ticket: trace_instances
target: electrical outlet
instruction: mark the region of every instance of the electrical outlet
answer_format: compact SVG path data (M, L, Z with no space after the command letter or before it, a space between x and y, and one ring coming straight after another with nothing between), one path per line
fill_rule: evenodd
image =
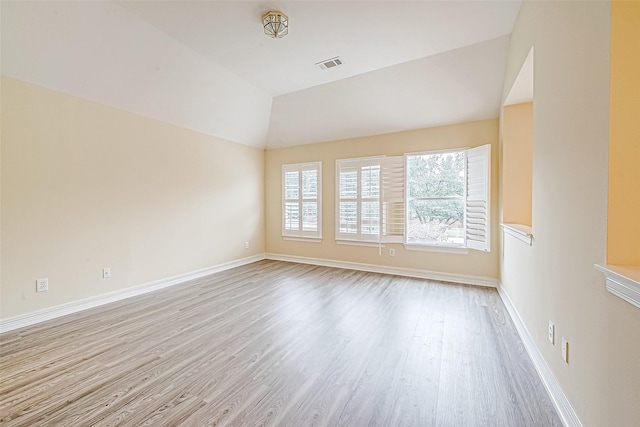
M567 340L563 337L562 340L562 357L565 362L565 363L569 363L569 344Z
M395 250L394 248L390 248L388 251L390 257L391 255L391 257L395 256Z
M106 279L111 278L111 271L109 267L104 267L102 271L103 279Z
M249 249L249 243L247 240L244 244L244 248L247 249Z
M555 326L551 320L549 321L548 332L548 338L552 345L553 343L554 345L554 338Z
M37 292L41 292L48 291L48 278L44 278L40 279L37 279L36 282L36 290Z

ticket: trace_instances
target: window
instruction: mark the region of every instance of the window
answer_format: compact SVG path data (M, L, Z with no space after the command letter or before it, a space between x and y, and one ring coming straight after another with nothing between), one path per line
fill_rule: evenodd
M489 251L490 231L490 144L467 150L408 154L404 156L345 159L336 161L336 241L346 241L378 243L392 242L405 243L407 248L435 246L458 248L466 248Z
M285 237L318 239L322 238L321 231L321 162L283 165L282 184L282 235Z
M407 205L405 242L410 245L460 247L489 251L489 228L490 224L489 207L490 177L490 146L486 145L469 150L423 153L406 155L406 205Z
M455 152L433 153L407 155L407 204L406 243L411 244L423 244L457 246L465 246L464 225L465 183L465 152L460 150Z
M341 240L350 240L378 242L380 232L380 173L382 157L373 158L337 160L337 204L336 239Z
M336 240L341 241L353 241L377 243L384 242L402 242L404 234L404 160L403 156L395 157L381 157L346 159L338 160L336 166L337 175L336 202Z

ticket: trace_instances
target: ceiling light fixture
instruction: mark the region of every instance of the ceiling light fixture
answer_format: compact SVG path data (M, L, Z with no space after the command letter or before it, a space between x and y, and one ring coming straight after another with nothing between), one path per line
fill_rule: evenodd
M282 38L288 34L288 17L284 13L277 11L269 11L262 16L262 20L265 34L273 38Z

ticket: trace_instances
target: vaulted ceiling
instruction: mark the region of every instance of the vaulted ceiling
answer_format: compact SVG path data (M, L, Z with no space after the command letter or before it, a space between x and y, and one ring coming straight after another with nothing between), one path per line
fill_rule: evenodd
M255 147L277 147L362 136L498 117L509 36L520 6L520 1L187 1L16 2L3 0L1 4L2 34L2 74L135 113ZM269 39L262 31L260 16L268 10L279 10L289 15L289 35L282 39ZM322 71L313 64L340 55L344 65Z

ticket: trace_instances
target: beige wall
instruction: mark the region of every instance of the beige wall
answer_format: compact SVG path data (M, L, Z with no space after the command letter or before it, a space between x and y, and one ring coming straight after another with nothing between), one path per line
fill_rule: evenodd
M371 137L271 150L266 153L3 77L2 83L0 183L1 207L0 318L6 318L264 252L411 268L495 278L501 276L503 289L509 294L535 342L585 426L633 426L640 417L640 318L637 308L605 291L603 276L593 268L593 263L605 263L607 220L607 164L609 129L609 78L610 2L524 2L513 32L505 80L505 97L510 89L530 48L535 45L535 103L532 223L534 239L532 247L498 232L497 161L498 121L491 120ZM396 244L396 257L379 256L376 248L335 245L335 159L474 146L493 143L492 252L463 255L406 251ZM323 161L323 241L319 244L281 240L280 165L317 160ZM562 362L559 342L562 336L570 341L570 364ZM35 279L48 276L50 291L36 295ZM556 323L556 344L552 346L545 338L549 319ZM111 266L113 278L102 280L101 267ZM244 241L249 241L252 249L244 250Z
M640 192L640 169L639 165L640 153L640 1L613 1L612 7L611 56L610 130L609 153L609 181L607 263L617 265L640 266L640 250L637 245L640 240Z
M585 427L616 426L637 426L640 412L640 310L605 290L605 279L592 265L605 263L607 215L607 161L609 130L609 72L610 2L523 2L512 36L504 89L505 98L511 87L530 48L535 45L535 61L533 169L533 245L529 247L510 236L504 237L501 272L503 288L509 295L546 361ZM566 365L561 357L561 336L570 342L570 362ZM549 319L556 323L556 344L552 345L546 338Z
M2 189L1 230L2 269L0 318L5 318L133 286L264 252L264 152L76 98L22 82L2 77L1 185ZM48 276L50 291L35 293L35 279ZM101 269L108 266L112 269L112 279L101 279ZM250 241L250 249L244 249L244 241Z
M502 116L502 152L501 189L503 201L502 222L520 224L532 227L532 176L533 160L532 155L533 129L533 103L529 102L520 104L504 106Z
M266 216L267 248L268 253L372 264L492 278L498 278L497 207L497 197L492 198L492 251L488 253L471 251L467 254L407 251L401 244L386 245L396 249L396 256L391 258L385 250L382 256L378 255L378 248L335 244L335 159L381 155L400 155L406 153L453 148L473 147L489 143L493 145L492 156L492 194L497 195L497 153L498 121L494 119L441 127L346 140L306 145L266 151ZM305 162L322 160L322 190L323 238L322 243L284 241L281 236L281 168L283 164Z

